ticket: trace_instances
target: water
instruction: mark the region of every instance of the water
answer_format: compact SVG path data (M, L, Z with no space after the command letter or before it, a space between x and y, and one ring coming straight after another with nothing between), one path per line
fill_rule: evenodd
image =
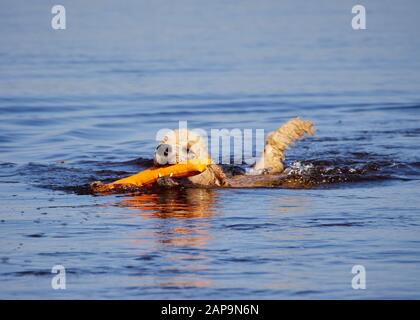
M366 1L368 30L354 31L350 27L352 1L241 1L241 6L233 2L176 1L126 1L120 4L109 1L61 1L67 11L67 31L53 31L50 26L52 1L10 1L0 3L0 197L1 201L0 276L0 298L303 298L420 298L420 218L419 214L420 160L418 152L420 133L420 43L417 1ZM257 189L173 190L126 195L94 196L80 192L86 183L120 177L146 168L155 145L156 130L176 127L179 120L187 120L192 128L263 128L268 132L294 115L313 120L318 134L297 144L286 154L292 177L314 182L310 189L267 188ZM51 289L51 268L58 263L67 267L67 290ZM366 266L367 290L353 290L351 269L356 263Z

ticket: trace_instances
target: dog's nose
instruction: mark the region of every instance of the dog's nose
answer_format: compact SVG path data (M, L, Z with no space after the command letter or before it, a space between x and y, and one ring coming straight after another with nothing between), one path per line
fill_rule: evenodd
M167 157L172 150L172 149L171 145L165 144L161 144L157 146L155 153L156 155L161 156Z

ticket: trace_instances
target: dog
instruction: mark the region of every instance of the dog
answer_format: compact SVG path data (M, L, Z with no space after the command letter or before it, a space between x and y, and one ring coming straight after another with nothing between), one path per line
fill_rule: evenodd
M199 174L188 178L174 179L170 177L162 177L157 180L157 184L162 187L185 186L216 187L250 187L261 186L274 183L277 176L284 171L285 150L292 144L306 135L314 135L315 133L313 122L297 118L293 118L268 135L266 139L264 149L261 156L250 169L248 174L241 172L243 174L235 174L232 170L235 166L223 166L215 164L212 160L209 154L205 143L200 135L187 129L179 129L172 131L163 137L156 148L153 159L155 166L180 163L190 160L198 160L208 164L207 169L203 172Z

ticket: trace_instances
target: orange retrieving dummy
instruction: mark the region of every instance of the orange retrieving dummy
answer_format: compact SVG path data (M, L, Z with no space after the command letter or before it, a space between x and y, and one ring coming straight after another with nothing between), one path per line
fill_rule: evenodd
M121 190L122 189L132 189L149 185L157 181L158 177L169 177L180 178L193 176L199 174L207 169L208 164L201 161L190 160L190 161L181 164L169 165L165 167L150 168L133 175L113 182L108 184L97 183L97 182L91 184L92 192L110 192L115 189Z

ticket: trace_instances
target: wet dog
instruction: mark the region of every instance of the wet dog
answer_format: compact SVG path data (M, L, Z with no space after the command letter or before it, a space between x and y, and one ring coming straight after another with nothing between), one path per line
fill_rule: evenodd
M250 167L249 174L233 174L232 170L235 166L224 166L215 164L210 157L205 143L200 135L192 131L185 129L175 130L165 135L156 148L154 156L154 162L155 166L180 163L190 160L199 160L209 164L206 170L200 174L188 178L176 179L168 177L162 177L157 180L158 185L166 187L179 186L226 187L248 187L263 186L265 182L269 184L273 183L276 177L284 171L285 151L292 143L304 137L305 134L312 135L314 134L313 122L307 120L303 120L299 118L293 118L268 135L265 142L264 150L262 154L255 164Z

